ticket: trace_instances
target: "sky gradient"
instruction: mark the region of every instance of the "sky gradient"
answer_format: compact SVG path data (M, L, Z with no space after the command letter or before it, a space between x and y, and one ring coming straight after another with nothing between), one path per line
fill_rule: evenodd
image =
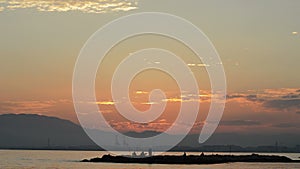
M57 1L13 0L0 0L0 19L1 23L0 32L0 113L27 113L40 114L59 117L77 122L72 101L72 76L75 62L81 48L89 37L98 29L105 24L119 17L138 12L165 12L185 18L197 26L208 36L215 46L222 60L227 78L228 88L227 102L224 114L217 132L288 133L300 133L300 79L298 74L300 59L300 24L299 20L300 12L300 1L294 0L267 0L263 1L229 0L225 2L213 0L208 1L192 0L188 1L180 0L141 0L137 1L87 0L82 1L68 0ZM149 109L148 94L152 89L159 88L166 92L168 104L166 110L162 116L152 123L145 125L132 123L121 117L115 109L111 98L110 89L111 78L116 65L125 57L137 50L150 47L158 47L172 51L183 59L193 72L200 87L200 111L193 132L199 132L206 117L210 102L210 84L204 66L190 50L175 40L165 37L153 35L144 35L127 39L113 48L106 56L98 71L96 82L97 103L111 125L120 130L154 130L163 131L171 125L177 114L182 97L174 80L163 72L151 70L140 73L132 82L130 93L133 105L140 110L145 110Z

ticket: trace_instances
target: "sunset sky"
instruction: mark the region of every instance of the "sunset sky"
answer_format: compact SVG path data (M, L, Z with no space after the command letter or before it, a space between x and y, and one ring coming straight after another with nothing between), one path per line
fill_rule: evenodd
M109 0L40 0L0 0L0 114L15 113L39 114L67 119L78 122L72 101L72 78L74 66L80 50L89 37L102 26L119 17L139 12L164 12L179 16L188 20L201 29L209 38L215 46L222 60L227 78L227 88L228 92L226 106L223 117L217 132L282 133L300 133L300 80L299 76L300 50L300 1L296 0L229 0L225 1L211 0L137 0L133 1ZM136 130L134 131L152 130L163 131L170 126L177 116L182 96L176 83L171 77L164 73L156 70L145 71L137 75L130 86L130 94L133 104L137 109L145 111L151 104L148 100L149 92L154 89L159 88L163 90L167 97L167 108L161 117L155 121L146 125L133 123L121 117L114 107L110 91L111 79L116 66L127 56L131 53L140 49L154 47L161 48L171 51L181 57L191 69L195 76L200 87L200 111L193 132L198 132L201 128L206 117L210 102L210 85L205 66L190 50L179 42L175 40L157 35L142 35L127 39L113 48L105 57L99 68L96 81L96 90L99 108L112 126L121 131Z

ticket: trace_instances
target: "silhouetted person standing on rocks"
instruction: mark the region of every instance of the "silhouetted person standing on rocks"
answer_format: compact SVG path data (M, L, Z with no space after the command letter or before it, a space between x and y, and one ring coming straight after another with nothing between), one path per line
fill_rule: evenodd
M143 150L140 155L140 157L143 157L141 158L145 157L145 154Z
M137 157L137 156L136 152L133 152L132 155L132 157Z

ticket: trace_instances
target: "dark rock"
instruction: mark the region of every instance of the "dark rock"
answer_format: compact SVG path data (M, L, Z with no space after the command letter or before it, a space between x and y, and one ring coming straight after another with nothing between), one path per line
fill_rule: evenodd
M90 159L84 162L90 161L88 162L98 162L121 163L134 163L155 164L215 164L219 163L238 162L271 162L269 163L276 162L286 163L295 162L300 162L300 161L295 160L291 160L290 158L283 156L274 156L254 154L248 155L241 155L237 156L231 155L208 155L200 154L202 155L176 156L167 155L163 156L154 156L143 158L134 158L122 156L117 156L105 155L100 158L99 157Z

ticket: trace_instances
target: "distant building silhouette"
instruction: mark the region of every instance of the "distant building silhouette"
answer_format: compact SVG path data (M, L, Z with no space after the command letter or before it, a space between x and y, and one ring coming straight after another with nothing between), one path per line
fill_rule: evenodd
M149 157L153 156L152 155L152 150L153 149L149 148L148 153Z
M48 138L47 141L47 147L50 148L51 146L50 138Z
M115 145L120 145L118 138L118 137L119 136L115 135Z

